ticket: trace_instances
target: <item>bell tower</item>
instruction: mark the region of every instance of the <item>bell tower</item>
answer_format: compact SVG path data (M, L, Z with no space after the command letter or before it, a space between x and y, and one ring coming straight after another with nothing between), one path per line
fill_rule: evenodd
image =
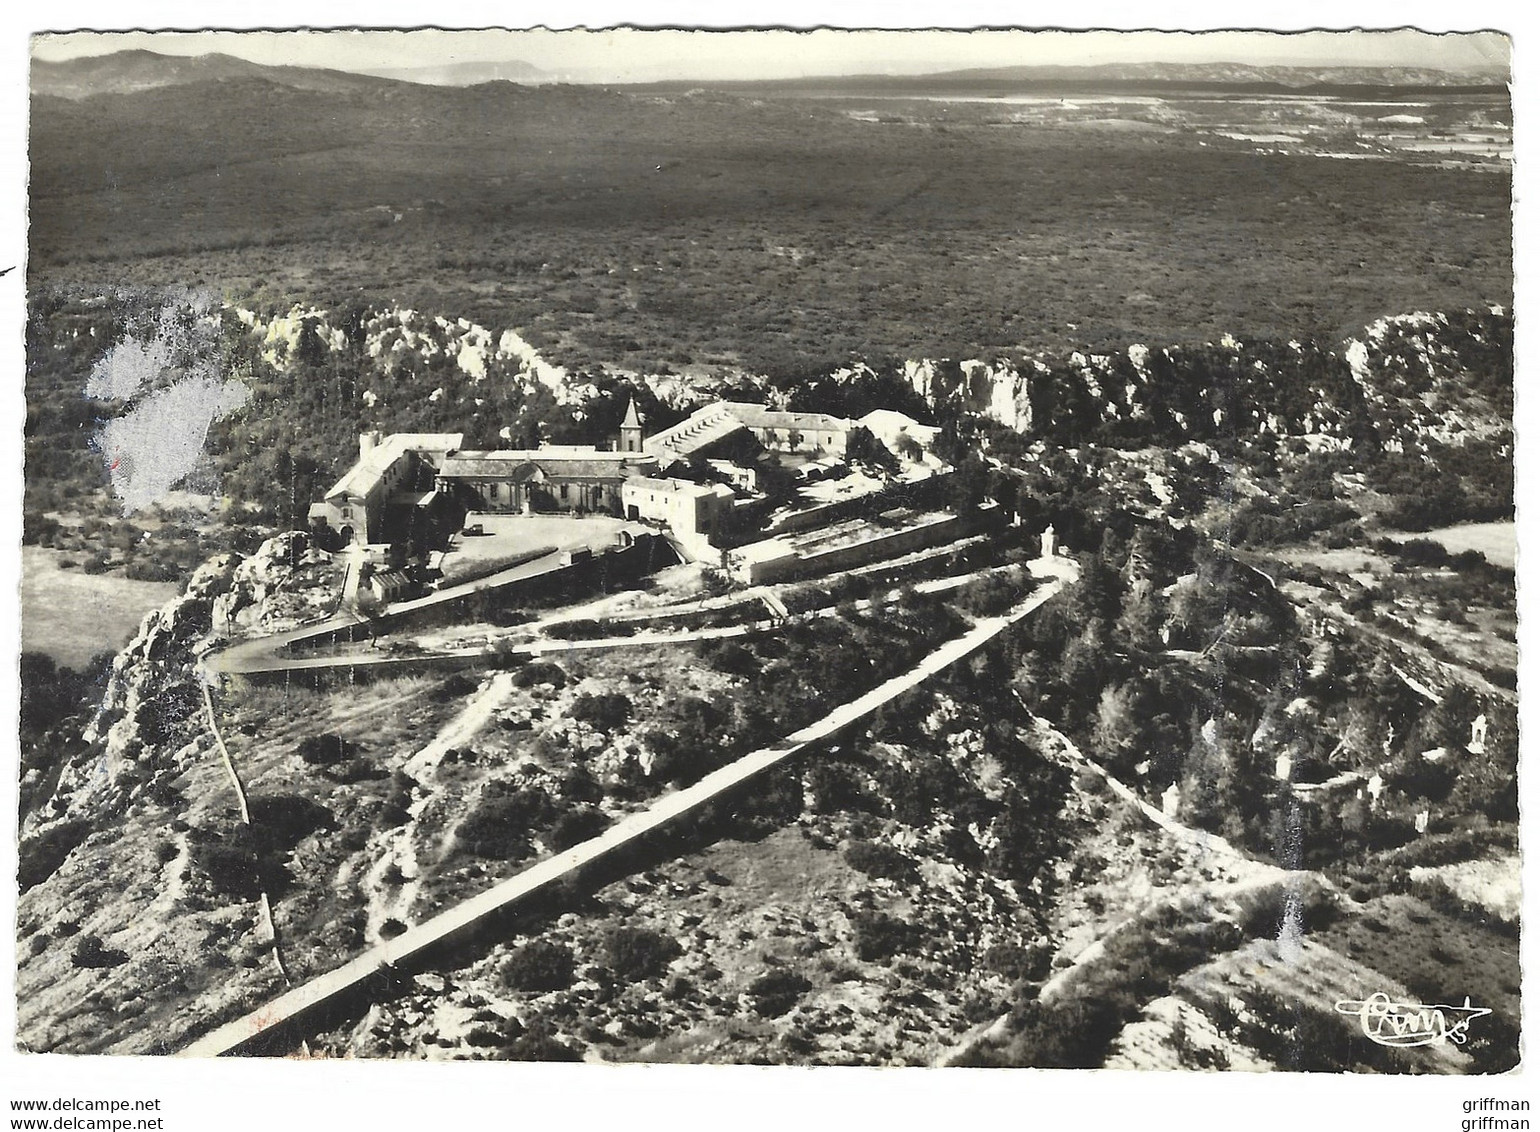
M643 453L643 420L638 412L634 396L629 402L627 410L619 429L619 451L627 453Z

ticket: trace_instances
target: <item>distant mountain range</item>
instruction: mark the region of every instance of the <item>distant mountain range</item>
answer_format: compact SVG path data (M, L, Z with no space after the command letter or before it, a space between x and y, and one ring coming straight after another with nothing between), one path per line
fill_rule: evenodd
M894 94L909 90L997 91L1011 87L1118 87L1159 85L1240 86L1297 89L1328 87L1447 88L1502 85L1508 81L1508 72L1498 68L1458 72L1414 67L1271 66L1236 63L1164 63L1154 62L1067 66L1024 66L960 70L917 75L862 75L732 81L683 79L645 84L652 89L707 86L741 90L748 88L794 95L803 91ZM584 81L582 75L557 75L520 60L459 62L376 69L366 73L307 67L262 65L228 55L177 56L134 50L57 62L33 60L31 74L32 94L77 100L99 94L119 94L195 83L258 79L297 89L342 93L375 89L392 82L447 86L469 86L498 81L526 84Z
M559 81L561 77L519 60L499 61L471 61L431 65L371 69L367 73L380 77L423 84L447 86L468 86L497 81L531 84Z
M1509 80L1508 72L1500 68L1454 71L1415 67L1276 66L1239 63L1182 63L1144 62L1089 65L1030 65L899 75L879 74L728 81L675 80L648 84L645 89L667 92L705 86L744 95L777 96L865 96L944 95L999 96L1017 92L1129 92L1156 93L1185 90L1245 90L1255 92L1302 92L1343 93L1355 91L1500 90Z
M354 73L320 68L262 65L224 54L213 53L197 56L171 56L143 50L132 50L97 56L86 56L60 62L33 60L31 70L31 91L34 96L52 96L75 100L101 94L122 94L197 83L257 79L302 90L342 93L378 88L390 80Z
M959 70L912 77L909 81L953 83L1051 82L1055 81L1127 83L1150 82L1177 83L1263 84L1291 87L1341 85L1388 86L1465 86L1507 82L1507 72L1500 68L1457 72L1430 68L1264 65L1228 62L1204 63L1143 62L1090 65L1035 65ZM886 76L871 76L876 81Z

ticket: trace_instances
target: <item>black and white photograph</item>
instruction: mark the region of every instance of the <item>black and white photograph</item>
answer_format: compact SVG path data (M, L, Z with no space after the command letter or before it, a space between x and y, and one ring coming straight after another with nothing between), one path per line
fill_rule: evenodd
M1163 1074L1505 1075L1521 1063L1519 681L1515 500L1514 40L1503 30L922 30L749 28L218 30L54 30L28 36L26 239L4 284L24 293L14 1050L36 1056L824 1067L1158 1071Z

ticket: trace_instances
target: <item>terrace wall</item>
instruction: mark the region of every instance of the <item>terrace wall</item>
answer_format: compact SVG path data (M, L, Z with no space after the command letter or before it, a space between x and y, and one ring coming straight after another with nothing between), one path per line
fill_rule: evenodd
M859 541L821 551L742 564L734 570L739 580L749 584L758 584L819 575L866 565L880 560L947 543L988 527L998 526L1003 518L999 508L989 508L962 515L947 515L895 530L875 534Z

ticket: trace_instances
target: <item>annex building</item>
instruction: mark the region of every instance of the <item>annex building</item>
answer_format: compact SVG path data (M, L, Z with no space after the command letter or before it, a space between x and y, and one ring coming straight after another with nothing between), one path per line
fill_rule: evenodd
M827 414L778 410L750 402L720 401L699 409L685 420L646 439L643 445L646 452L657 457L666 466L675 461L710 454L720 446L746 433L766 450L773 452L844 455L849 435L857 423Z

